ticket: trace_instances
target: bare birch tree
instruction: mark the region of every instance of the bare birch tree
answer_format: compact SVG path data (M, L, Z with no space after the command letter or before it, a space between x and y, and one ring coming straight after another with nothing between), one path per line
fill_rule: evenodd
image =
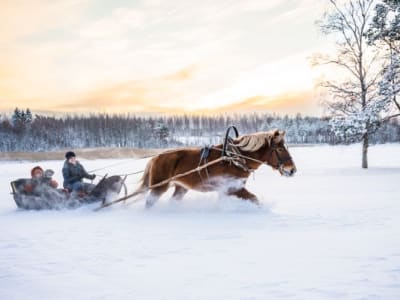
M336 134L362 141L362 168L368 168L368 158L369 136L380 124L380 107L376 103L377 80L379 73L373 64L377 62L378 54L374 48L368 45L366 35L373 11L373 0L351 0L345 1L329 0L330 8L324 15L322 21L318 22L322 33L334 37L337 52L335 56L323 55L315 56L314 64L320 65L331 65L342 70L340 78L323 81L321 85L328 90L330 98L324 102L332 118L331 125Z

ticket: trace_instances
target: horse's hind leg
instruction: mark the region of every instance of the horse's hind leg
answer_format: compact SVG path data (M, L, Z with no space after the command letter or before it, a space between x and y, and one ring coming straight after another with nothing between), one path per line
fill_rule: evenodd
M248 200L257 205L260 205L260 203L258 199L257 200L257 196L250 192L245 188L240 188L242 189L229 190L227 194L231 196L235 196L244 200Z
M146 201L146 208L149 208L155 204L164 192L165 193L168 189L168 185L166 185L152 189L149 195L147 196Z
M187 189L179 185L175 185L175 190L171 198L172 199L177 200L181 200L188 191Z

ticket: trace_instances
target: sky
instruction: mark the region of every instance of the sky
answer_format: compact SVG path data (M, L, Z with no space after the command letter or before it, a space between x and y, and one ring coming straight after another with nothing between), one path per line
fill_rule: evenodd
M196 114L271 112L290 114L318 115L322 113L315 85L319 75L310 65L310 57L314 54L326 50L328 45L325 37L320 34L314 22L322 16L325 1L299 0L182 0L141 0L0 0L0 112L11 112L15 107L28 108L34 111L53 113L93 113Z

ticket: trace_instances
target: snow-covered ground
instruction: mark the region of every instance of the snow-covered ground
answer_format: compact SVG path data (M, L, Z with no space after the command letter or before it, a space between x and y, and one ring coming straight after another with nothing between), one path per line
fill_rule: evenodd
M9 185L11 179L27 176L31 167L38 164L56 170L56 178L60 181L61 161L49 161L41 163L0 162L0 291L0 299L332 299L400 299L400 145L383 145L370 147L370 170L360 169L360 145L334 147L328 146L290 148L299 171L294 178L284 178L267 167L262 167L248 183L248 187L262 198L263 208L259 209L233 198L220 199L214 193L204 194L190 192L182 203L169 202L167 197L150 210L145 210L142 202L127 206L117 206L98 212L92 212L93 206L71 211L18 211L11 197ZM147 160L125 160L83 161L88 170L120 162L121 164L107 170L108 174L130 172L142 169ZM130 178L130 189L134 189L135 176Z

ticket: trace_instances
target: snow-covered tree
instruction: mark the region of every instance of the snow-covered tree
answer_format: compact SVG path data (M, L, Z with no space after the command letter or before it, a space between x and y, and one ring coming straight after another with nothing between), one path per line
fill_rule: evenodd
M32 114L29 108L25 111L22 109L21 111L19 108L15 108L14 112L12 116L12 125L16 127L21 126L25 127L25 126L30 124L31 123L33 119Z
M24 121L26 124L30 124L33 120L33 117L31 112L29 108L27 108L25 113L25 117Z
M18 107L16 108L15 109L11 119L12 120L12 124L15 126L17 124L21 121L21 112L19 108Z
M400 52L400 0L379 0L375 7L375 14L373 17L366 34L370 43L380 43L380 46L386 46L388 50L394 51L398 53Z
M382 75L379 84L379 90L380 100L385 108L386 116L386 120L387 120L400 115L400 104L399 100L400 88L400 0L382 0L377 3L375 7L375 14L368 30L367 35L369 43L377 47L385 52L385 62L382 69Z
M157 141L159 145L157 146L162 146L167 144L168 142L167 140L169 136L169 130L167 126L166 126L164 122L159 122L155 125L154 130L154 134Z
M315 57L315 65L331 65L342 70L343 74L336 79L323 81L321 85L329 91L330 97L325 103L329 113L332 117L331 125L334 133L346 136L354 141L361 140L363 145L362 150L362 168L368 168L368 157L369 137L380 123L379 119L381 106L376 104L377 96L377 75L374 71L374 64L378 55L372 46L368 46L366 35L373 11L373 0L350 0L346 1L330 0L330 10L324 14L323 20L319 24L323 34L334 36L337 52L335 56L321 55Z

